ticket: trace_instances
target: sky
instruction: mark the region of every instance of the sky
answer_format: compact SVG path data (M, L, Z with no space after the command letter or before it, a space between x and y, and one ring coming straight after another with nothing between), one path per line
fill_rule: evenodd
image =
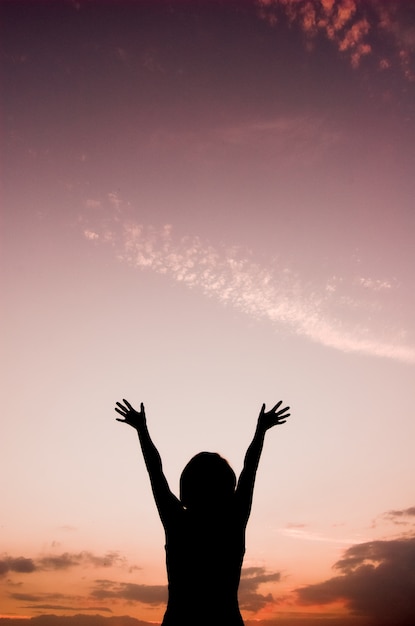
M2 400L0 474L0 616L53 626L65 619L73 626L160 624L167 598L163 535L135 432L115 420L114 403L126 397L134 406L145 403L149 430L160 452L171 489L177 494L180 474L187 461L200 450L218 451L239 474L263 401L269 408L280 399L292 409L288 422L268 432L258 472L239 595L241 611L248 626L377 625L400 626L414 623L415 506L414 477L415 297L415 5L403 0L269 0L1 1L1 160Z

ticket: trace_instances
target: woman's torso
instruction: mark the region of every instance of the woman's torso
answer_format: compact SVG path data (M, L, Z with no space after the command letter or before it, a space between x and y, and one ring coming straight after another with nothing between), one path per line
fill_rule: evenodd
M237 595L243 558L245 550L245 529L234 509L230 507L214 515L207 511L195 513L182 508L165 526L166 536L166 559L169 589L169 602L162 626L183 626L190 623L200 625L215 624L215 626L242 626L243 622L239 611Z

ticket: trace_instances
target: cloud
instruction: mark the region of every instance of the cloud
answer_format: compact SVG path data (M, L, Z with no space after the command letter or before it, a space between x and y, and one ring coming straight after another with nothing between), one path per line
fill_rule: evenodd
M81 555L72 555L68 553L64 553L64 554L56 556L47 556L43 557L37 561L37 565L38 569L45 570L65 570L80 565Z
M415 619L415 578L413 574L415 565L415 536L381 541L373 541L355 545L347 549L343 556L333 567L342 574L320 583L306 586L295 590L302 605L321 605L342 602L356 615L369 618L378 626L385 624L399 626L413 624Z
M79 604L80 598L73 596L57 593L28 594L24 593L11 593L9 597L20 602L26 602L31 604L22 605L22 608L29 609L43 610L88 611L113 612L109 607L83 605ZM56 600L66 601L66 604L57 604ZM72 604L67 603L72 600ZM55 603L50 602L55 600Z
M113 222L106 216L92 226L83 223L83 234L88 239L111 244L114 248L118 259L136 268L149 269L159 274L170 276L173 280L236 309L258 320L265 319L272 323L275 328L284 328L295 335L302 336L320 344L346 352L355 352L394 359L409 363L415 363L415 349L406 342L405 332L399 329L387 329L380 315L377 329L372 318L383 303L368 300L368 293L375 293L378 298L380 292L394 302L393 289L389 288L389 282L381 278L353 280L349 286L336 277L332 277L326 285L314 286L302 281L299 274L273 260L266 267L255 260L250 252L238 248L212 247L197 236L175 238L172 225L166 224L159 229L143 225L127 215L123 218L121 201L117 196L109 201L117 208Z
M375 58L379 69L385 70L395 66L400 68L405 78L410 81L415 80L413 65L415 46L415 30L413 26L413 10L408 3L399 3L388 0L368 0L361 2L354 0L322 0L315 2L308 0L256 0L260 17L268 22L274 28L283 19L287 19L289 23L298 25L305 35L310 48L320 33L336 46L339 52L348 58L353 68L358 68L363 57L370 56Z
M167 586L163 585L151 585L117 582L106 580L95 580L95 586L91 592L91 596L99 600L114 599L121 599L130 602L136 602L148 604L153 606L157 606L161 604L166 604L167 600Z
M31 573L36 570L36 566L33 560L28 558L20 557L15 558L4 555L2 559L0 559L0 577L5 575L10 572L23 573Z
M388 512L384 514L395 518L398 517L407 516L411 516L415 517L415 506L406 509L400 510L394 510L388 511Z
M119 566L125 564L126 560L116 552L109 552L102 556L97 556L90 552L86 551L76 553L63 553L59 555L45 555L35 559L20 557L12 557L4 554L0 561L0 576L3 576L10 572L30 574L34 572L43 571L63 571L75 567L87 567L102 568L115 566Z
M93 209L97 209L101 207L101 202L98 200L92 198L88 198L85 202L85 206L88 208Z
M129 616L117 616L85 615L81 614L68 616L68 615L59 616L49 614L45 615L40 615L29 619L7 618L0 618L0 626L154 626L154 622L143 621ZM288 614L279 614L276 620L245 620L246 626L314 626L324 624L327 626L365 626L360 622L341 617L315 613L308 617L301 614L291 612Z
M340 544L352 544L356 543L356 539L344 538L338 538L330 536L326 536L307 529L306 525L296 524L288 524L285 528L281 528L279 532L284 535L296 539L305 541Z
M37 602L41 600L42 599L42 595L29 594L21 593L10 593L9 597L16 600L26 602Z
M245 121L220 125L210 129L208 134L199 130L173 131L164 129L153 133L151 140L152 149L162 150L163 152L180 150L190 159L203 157L207 163L210 158L216 160L226 158L234 158L235 153L241 154L244 149L250 154L254 150L257 155L261 153L268 163L278 163L279 167L290 163L310 165L310 162L317 161L342 139L342 133L326 120L317 116L294 115L288 116L280 115L264 121ZM219 155L217 148L219 144L221 148Z
M387 280L374 279L366 277L361 277L357 280L361 286L367 289L375 291L379 291L389 289L391 289L393 286L391 282Z
M67 594L57 593L41 593L37 594L19 593L13 593L9 594L10 598L19 602L25 602L30 604L21 605L24 609L71 611L89 611L112 612L112 610L108 607L85 605L81 604L82 598L78 596L72 596ZM57 603L57 601L65 601L65 604Z
M14 618L0 618L0 626L154 626L154 624L147 622L128 616L113 616L109 617L98 615L87 615L83 614L73 615L54 615L49 614L45 615L39 615L35 617L22 619ZM95 606L95 610L106 610L104 609L99 609Z
M95 580L95 585L91 592L91 597L97 600L124 600L130 603L144 603L152 606L165 605L167 602L168 593L166 585L152 585L118 582L105 579ZM280 573L268 572L262 567L250 567L242 569L241 579L239 589L239 602L242 609L255 612L267 605L266 604L274 602L272 594L263 595L257 592L258 588L261 584L272 582L278 582L280 579Z
M381 517L383 519L391 522L396 525L404 525L406 526L415 524L415 506L406 509L398 510L391 510L384 513Z
M263 608L270 603L276 603L271 593L265 595L258 593L257 589L262 584L272 582L280 582L281 576L279 572L268 573L264 567L249 567L243 568L239 588L239 602L240 608L244 610L256 612Z
M81 566L86 567L91 566L96 568L109 567L123 563L125 561L117 552L109 552L102 556L97 556L87 551L83 551L79 553L64 553L60 555L50 555L39 558L36 562L38 569L45 570L65 570L73 567L77 567Z
M26 605L21 608L27 609L48 610L71 611L80 611L107 612L112 613L111 609L107 607L93 606L90 607L86 606L71 606L55 604L38 604L34 605Z

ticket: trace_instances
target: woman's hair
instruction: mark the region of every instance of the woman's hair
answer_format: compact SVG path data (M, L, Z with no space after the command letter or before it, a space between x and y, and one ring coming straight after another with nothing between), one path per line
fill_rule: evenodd
M201 452L193 457L185 467L181 475L180 482L180 499L183 506L187 508L192 507L200 507L223 504L232 497L236 486L236 477L234 472L227 461L217 453L205 452Z

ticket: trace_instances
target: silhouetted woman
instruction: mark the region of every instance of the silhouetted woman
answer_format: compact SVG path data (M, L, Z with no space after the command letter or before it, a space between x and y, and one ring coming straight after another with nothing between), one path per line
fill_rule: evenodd
M180 480L180 500L171 492L163 472L160 456L149 435L143 402L137 412L125 398L115 409L123 418L118 420L131 426L137 430L153 493L166 536L166 560L168 580L168 602L162 626L243 626L243 621L239 610L237 594L245 548L245 531L251 508L255 478L266 431L273 426L284 423L289 414L289 406L279 410L282 400L266 413L264 403L260 412L254 437L246 453L244 465L237 484L235 474L225 459L216 453L202 452L191 459L183 471Z

